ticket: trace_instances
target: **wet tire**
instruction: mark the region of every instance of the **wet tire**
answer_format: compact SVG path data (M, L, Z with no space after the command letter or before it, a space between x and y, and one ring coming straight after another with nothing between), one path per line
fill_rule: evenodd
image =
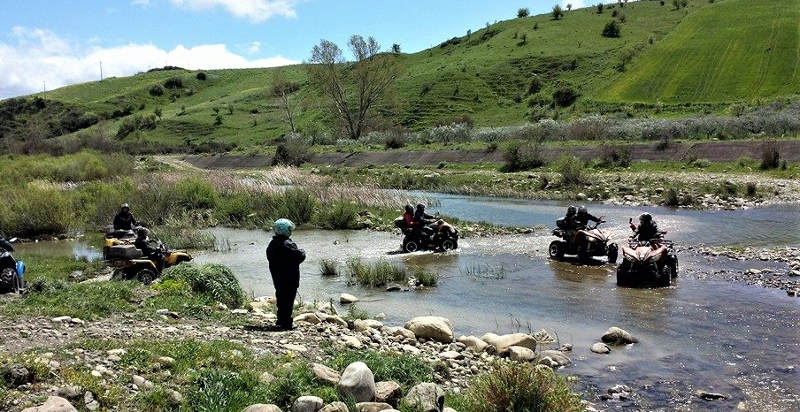
M616 264L618 257L618 248L617 244L611 244L609 245L608 246L608 251L607 255L609 264Z
M565 252L565 248L563 242L557 240L550 243L548 250L550 258L554 259L559 260L563 259Z
M153 270L149 269L142 269L136 273L136 279L142 283L148 285L154 281L157 277L157 274Z
M442 250L446 251L450 250L454 250L457 248L457 244L455 240L453 239L446 239L442 242L441 246Z
M407 253L412 253L417 251L420 249L419 245L416 241L410 240L412 241L408 241L403 244L403 250Z
M665 287L670 286L672 277L673 277L672 272L672 267L670 264L666 264L658 270L658 275L656 279L656 286L661 287Z
M631 262L627 260L623 260L621 264L617 267L617 286L631 286L631 270L632 266Z
M0 274L0 294L5 293L13 292L15 288L16 283L15 278L17 278L16 271L10 268L4 268Z

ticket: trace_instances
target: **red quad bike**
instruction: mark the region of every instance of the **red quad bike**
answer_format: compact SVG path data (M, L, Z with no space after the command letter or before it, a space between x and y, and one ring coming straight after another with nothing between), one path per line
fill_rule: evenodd
M609 232L597 228L606 221L597 222L593 227L588 227L582 230L577 231L574 239L567 239L568 234L563 219L558 219L557 224L558 228L553 230L553 235L562 239L551 242L548 249L549 255L552 259L561 260L566 255L577 255L578 259L582 261L587 261L590 257L601 256L606 256L611 264L616 263L618 256L618 245L615 243L610 243L610 236Z
M459 233L457 229L448 230L444 229L448 225L438 225L439 222L446 223L442 221L431 220L427 226L431 229L428 233L422 230L417 231L407 225L402 217L395 219L395 226L401 229L404 236L402 244L402 252L411 253L422 250L428 250L441 252L458 249Z
M640 241L631 236L629 240L629 245L622 248L623 260L617 269L617 285L625 287L667 287L671 285L672 278L677 277L679 266L678 258L675 252L673 242L662 239L666 232L660 232L658 238L647 241Z

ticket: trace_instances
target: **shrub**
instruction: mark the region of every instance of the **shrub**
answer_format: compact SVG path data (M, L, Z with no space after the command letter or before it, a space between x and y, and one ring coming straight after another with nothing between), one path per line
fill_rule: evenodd
M571 86L563 85L553 92L553 100L558 106L565 107L572 105L578 97L577 93Z
M214 208L218 203L218 195L216 190L211 184L204 180L199 178L192 178L178 183L175 188L178 204L183 207L189 209L207 209Z
M620 26L614 19L606 24L603 30L602 35L604 37L612 38L616 38L620 37Z
M309 146L301 142L295 141L288 141L290 142L281 143L276 147L276 151L272 161L272 165L283 165L298 166L310 160L312 155Z
M542 152L541 145L537 143L525 143L517 141L509 144L504 153L504 158L505 162L501 170L505 172L514 172L533 169L543 166L545 162Z
M760 167L762 170L775 169L780 166L780 154L777 142L773 141L767 141L762 145L761 162Z
M542 84L538 77L533 77L530 82L528 89L528 95L533 95L537 93L541 90L542 86Z
M207 77L206 73L202 72L198 72L196 75L197 80L204 81L208 78Z
M151 130L156 128L157 124L157 118L155 114L142 115L138 114L132 117L125 118L121 121L117 131L116 136L118 139L122 139L134 132L141 130Z
M553 8L551 14L551 15L554 20L558 20L562 18L564 14L563 11L562 7L560 5L556 4Z
M598 14L602 14L603 13L604 5L603 3L598 3L596 6L597 12Z
M434 128L435 127L449 126L456 125L463 125L471 129L474 125L474 120L468 115L461 115L459 116L452 116L439 119L433 123Z
M391 282L405 282L408 277L405 268L395 265L385 260L381 260L371 265L364 264L358 256L347 260L347 269L348 283L371 287L381 287L386 285Z
M416 280L417 287L418 286L433 287L438 285L438 281L439 277L436 273L426 271L421 268L415 268L412 275Z
M545 368L534 368L526 363L497 363L492 366L491 370L479 376L463 395L454 398L455 407L459 410L467 410L475 412L520 411L551 411L576 412L584 410L580 396L573 393L566 379Z
M176 249L205 250L214 248L216 237L212 234L201 231L193 227L171 226L162 226L154 228L154 232L160 240L170 247Z
M337 263L333 260L327 259L322 259L320 262L320 274L324 277L334 277L339 275Z
M149 90L149 94L153 96L161 96L165 93L164 92L163 88L159 85L153 85Z
M213 125L218 126L222 125L223 121L221 116L217 114L214 121Z
M404 147L406 143L405 138L402 134L398 133L392 133L386 137L384 142L386 148L391 149L396 149Z
M616 167L628 167L631 162L631 150L627 147L604 147L600 165L603 167L615 168Z
M528 17L529 15L529 9L527 8L519 8L517 12L517 17L520 18Z
M160 282L173 281L183 281L191 287L192 292L216 302L220 302L232 308L240 308L245 302L246 296L237 279L230 269L224 265L214 264L199 265L192 263L184 263L165 270Z
M344 370L349 364L359 361L364 362L374 374L375 381L396 381L406 388L410 387L421 382L427 382L432 380L432 368L418 357L406 354L387 353L370 350L358 350L336 351L332 349L328 351L332 358L327 365L335 370Z
M670 207L677 207L680 205L679 192L674 188L670 187L664 192L663 205Z
M75 209L69 196L62 191L54 188L30 185L17 188L8 188L4 190L3 202L0 202L0 228L8 235L32 238L44 235L64 234L74 225L76 218Z
M555 167L561 178L561 184L565 186L577 186L585 184L584 167L584 163L578 158L573 156L563 155Z
M172 77L168 79L163 83L163 84L165 88L170 89L178 89L183 87L183 83L181 78L177 77Z
M337 230L346 230L359 229L358 214L359 211L358 206L348 201L341 200L335 202L331 205L328 205L320 210L317 216L318 225L326 229Z

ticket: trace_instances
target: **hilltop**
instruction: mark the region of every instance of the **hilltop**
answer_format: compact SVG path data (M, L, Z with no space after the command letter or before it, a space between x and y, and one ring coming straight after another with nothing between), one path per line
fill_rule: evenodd
M726 110L731 103L793 95L800 89L798 30L799 5L775 0L764 0L755 5L745 0L696 0L676 8L668 2L650 1L606 5L601 14L596 7L568 11L557 21L549 14L506 20L443 42L438 46L415 53L396 56L404 70L394 86L391 101L379 109L376 127L398 127L420 130L455 117L468 116L479 126L513 125L545 118L566 118L588 113L624 112L628 114L666 115ZM91 134L113 136L125 118L137 113L147 122L122 140L157 143L167 146L187 145L248 146L268 144L289 131L276 97L270 94L274 70L281 70L298 89L290 96L296 107L298 129L307 134L319 134L333 129L334 123L319 92L308 81L305 67L298 65L283 68L203 71L163 70L75 85L35 95L38 99L10 99L0 103L0 136L61 135L88 128ZM603 28L613 19L621 29L619 37L602 37ZM553 102L556 90L569 96L565 101ZM160 120L151 115L157 107L161 112Z

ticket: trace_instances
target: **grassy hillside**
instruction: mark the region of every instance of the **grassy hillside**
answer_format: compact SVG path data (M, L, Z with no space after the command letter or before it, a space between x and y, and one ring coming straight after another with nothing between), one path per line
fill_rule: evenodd
M398 56L404 70L387 104L378 111L377 126L395 125L418 130L455 116L469 115L478 126L518 124L544 117L570 117L580 113L622 108L627 102L728 102L752 97L755 87L760 97L795 93L792 87L800 76L788 60L797 59L797 5L778 6L778 0L765 0L755 7L745 0L691 0L688 7L677 10L658 1L642 1L619 5L607 5L601 14L595 7L565 12L564 18L555 21L549 14L503 21L446 41L432 49ZM144 73L134 76L70 86L37 95L80 113L90 112L100 119L110 119L81 132L113 136L121 123L134 116L149 116L158 107L163 114L152 128L145 128L122 139L129 142L154 142L171 145L232 144L247 146L268 144L289 131L277 99L269 94L274 69L208 70L206 80L197 79L197 72L177 70ZM296 122L303 133L315 134L336 129L323 98L307 80L304 66L281 68L300 88L290 97L296 109ZM562 108L552 102L554 91L572 89L578 96L576 103ZM604 26L614 19L622 26L620 38L601 37ZM17 135L26 122L18 119L37 115L22 111L8 135ZM163 88L165 81L178 77L183 85L173 89ZM164 95L154 96L149 89L160 84ZM727 41L732 51L724 53L718 42ZM741 46L736 39L742 36L755 39ZM710 63L706 56L715 56L725 67ZM693 110L682 104L673 106L676 111ZM742 52L753 44L761 53ZM532 81L540 84L539 90L531 90Z
M658 100L665 102L719 102L794 94L800 90L800 2L779 0L723 0L690 14L662 41L634 61L625 74L615 79L606 92L597 95L600 100L654 102Z

